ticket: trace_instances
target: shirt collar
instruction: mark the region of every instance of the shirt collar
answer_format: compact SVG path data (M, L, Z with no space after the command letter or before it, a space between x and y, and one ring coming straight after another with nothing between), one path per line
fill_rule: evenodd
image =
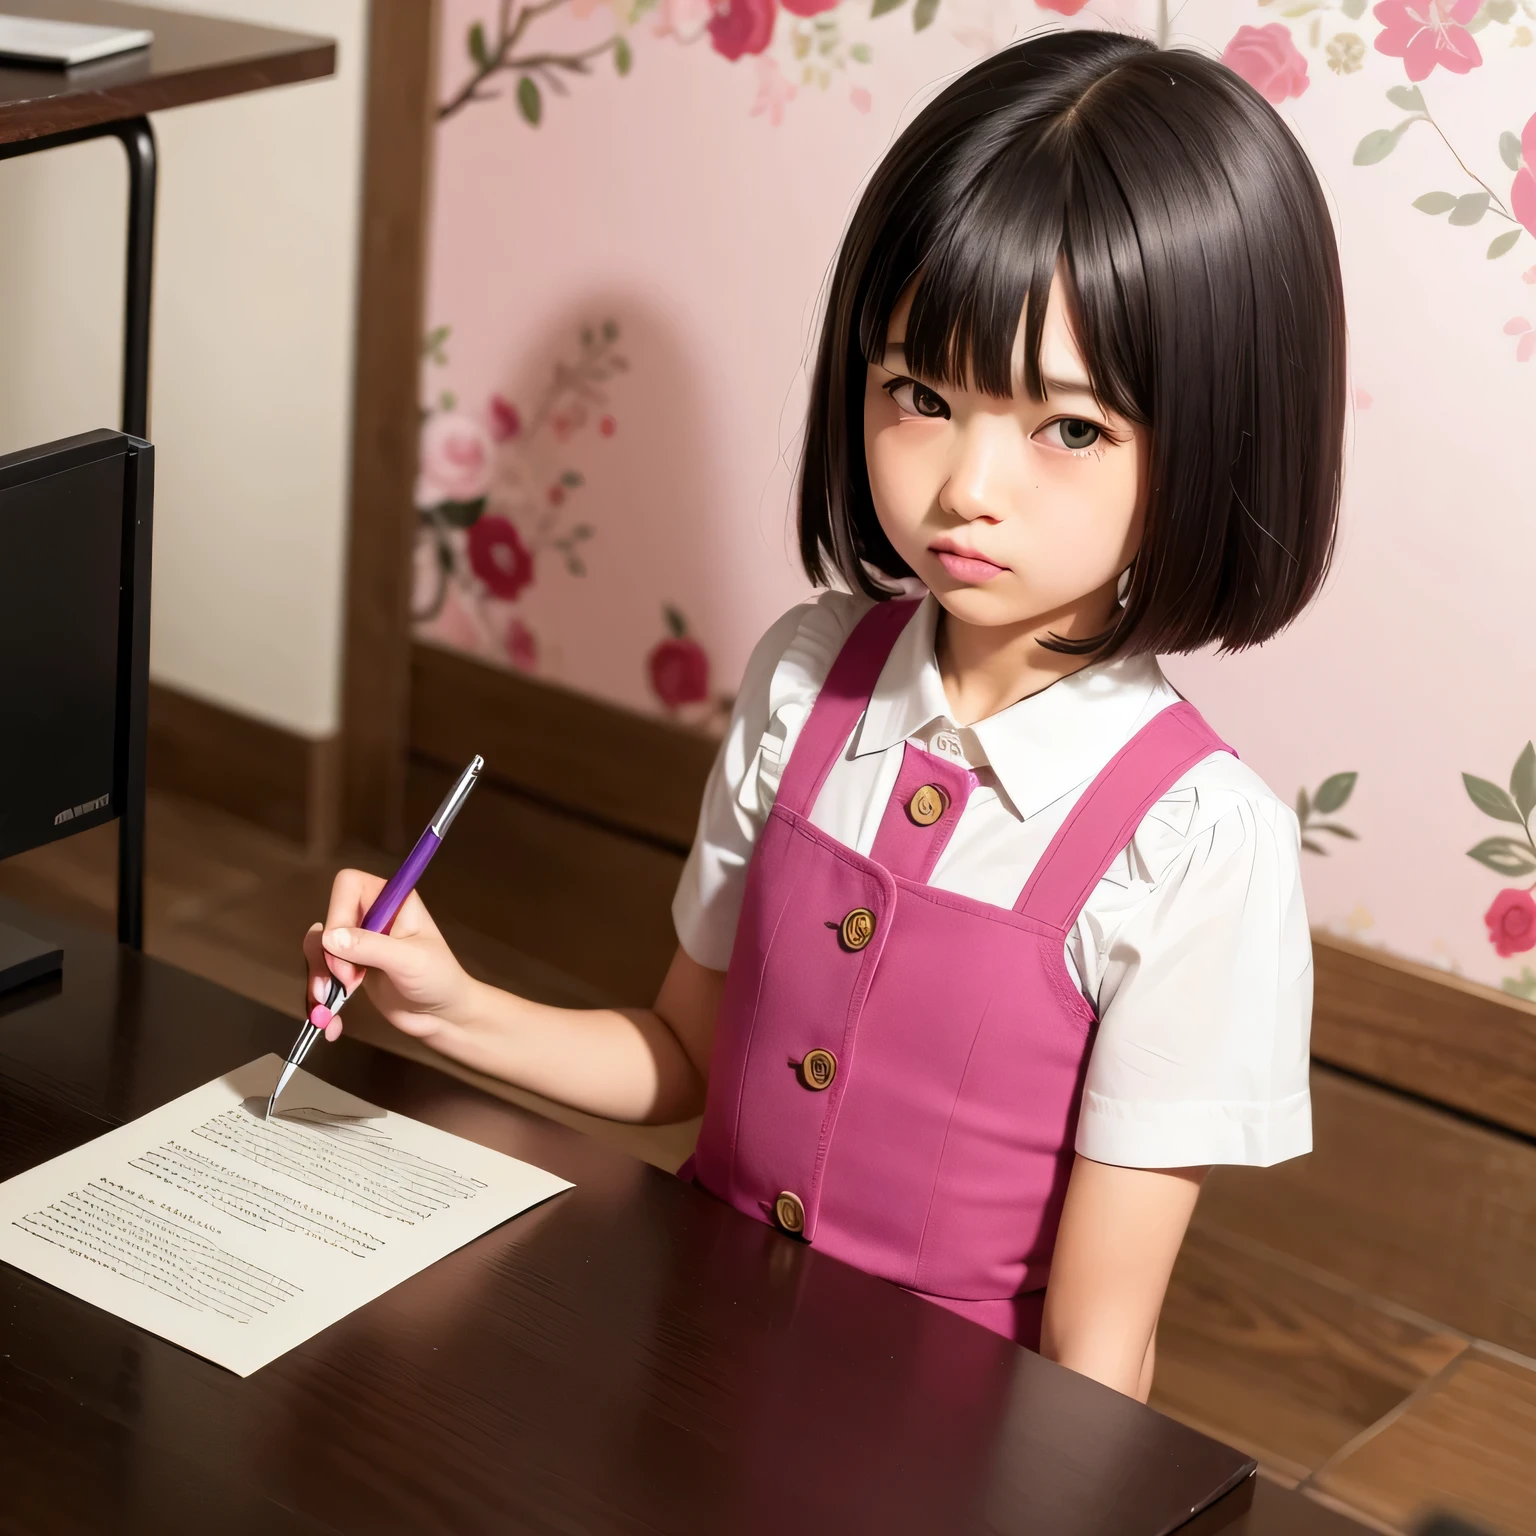
M1090 665L962 731L980 745L986 762L1019 814L1027 819L1094 776L1156 710L1178 700L1154 657L1142 654ZM939 603L929 593L898 638L882 670L858 733L854 756L885 750L908 738L925 734L936 721L954 726L935 655Z

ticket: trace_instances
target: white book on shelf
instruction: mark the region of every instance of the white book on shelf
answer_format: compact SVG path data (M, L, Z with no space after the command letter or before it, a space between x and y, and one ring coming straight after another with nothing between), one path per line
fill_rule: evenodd
M153 40L153 32L140 28L95 25L0 14L0 60L67 67L97 60L149 46Z

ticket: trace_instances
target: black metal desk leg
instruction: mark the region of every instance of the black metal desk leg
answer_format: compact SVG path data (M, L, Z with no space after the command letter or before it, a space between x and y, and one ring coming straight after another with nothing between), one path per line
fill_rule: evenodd
M123 144L128 164L128 210L122 416L122 431L145 440L148 436L150 334L157 171L156 143L149 119L142 117L116 125L113 131Z
M148 439L150 336L157 169L156 141L147 117L116 124L112 130L123 144L128 163L128 209L122 409L123 432L141 439ZM147 698L133 698L129 704L124 750L127 760L126 788L119 821L118 900L118 941L135 949L143 948ZM132 650L143 651L141 663L133 669L137 680L147 676L151 530L146 520L138 522L129 569L134 573Z

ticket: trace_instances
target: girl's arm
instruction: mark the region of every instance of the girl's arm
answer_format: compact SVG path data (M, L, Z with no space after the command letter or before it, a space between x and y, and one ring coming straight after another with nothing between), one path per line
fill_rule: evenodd
M467 1066L595 1115L631 1122L662 1123L688 1118L701 1110L716 1015L724 986L724 973L704 968L678 948L652 1008L572 1009L538 1004L472 979L463 971L416 893L409 896L386 936L356 926L385 882L357 870L343 870L335 879L326 925L314 925L305 940L312 998L322 998L333 974L350 991L365 980L369 995L389 1023ZM339 1019L327 1032L330 1039L340 1032Z
M1156 1325L1173 1264L1193 1211L1206 1168L1154 1170L1121 1167L1095 1162L1078 1155L1071 1174L1047 1288L1042 1333L1042 1354L1145 1403L1152 1385Z

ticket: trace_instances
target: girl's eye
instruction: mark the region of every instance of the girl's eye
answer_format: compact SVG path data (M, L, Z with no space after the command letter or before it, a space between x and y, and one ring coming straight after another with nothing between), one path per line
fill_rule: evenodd
M1103 429L1085 419L1065 418L1049 424L1048 430L1056 431L1060 445L1072 451L1083 451L1096 445L1104 436Z
M909 414L932 419L948 419L950 412L947 403L935 391L911 379L897 378L883 386L890 397L901 410Z

